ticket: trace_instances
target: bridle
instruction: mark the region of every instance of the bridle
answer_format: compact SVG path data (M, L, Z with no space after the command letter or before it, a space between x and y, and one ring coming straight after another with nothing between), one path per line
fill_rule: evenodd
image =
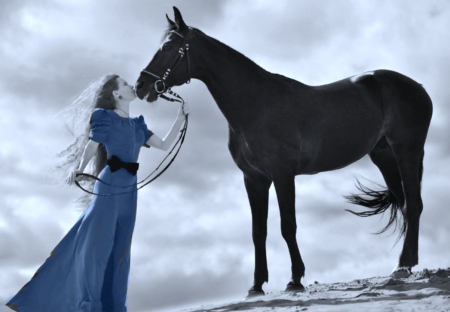
M168 35L173 33L183 38L183 42L180 47L177 55L169 67L164 74L162 78L146 69L142 70L140 74L146 74L158 79L154 84L155 89L159 97L172 102L179 102L183 104L185 103L181 96L173 92L170 88L166 88L165 82L171 72L181 61L186 53L187 56L188 76L189 77L185 84L189 84L191 79L190 70L189 45L188 40L192 35L193 30L190 26L187 36L185 37L175 30L170 31ZM83 173L78 173L77 176L79 175L88 177L110 186L118 188L126 188L141 184L137 189L138 190L152 182L165 172L175 159L184 141L186 135L188 123L188 115L186 115L184 126L180 131L181 133L178 139L171 150L154 171L141 181L131 185L123 186L112 185L92 175ZM133 192L135 190L116 193L106 194L100 194L87 190L80 185L78 181L75 180L75 184L81 189L89 194L101 196L108 196L126 194ZM178 144L178 148L171 160L155 177L151 178L151 177L161 166L168 157L175 149ZM175 97L176 98L170 98L165 95L166 92ZM162 84L162 89L158 88L158 83Z
M182 38L183 42L178 50L178 53L173 60L170 65L165 72L162 77L159 76L151 72L146 68L141 71L141 75L145 74L153 77L159 79L154 82L154 88L158 95L158 96L170 101L170 99L165 96L164 93L168 92L172 94L170 87L166 89L166 80L169 76L172 71L182 60L186 53L187 58L188 74L188 79L185 84L189 84L191 77L190 68L189 45L188 40L192 36L193 30L190 26L188 33L185 38L182 34L174 30L172 30L168 33L168 37L171 34L175 34Z

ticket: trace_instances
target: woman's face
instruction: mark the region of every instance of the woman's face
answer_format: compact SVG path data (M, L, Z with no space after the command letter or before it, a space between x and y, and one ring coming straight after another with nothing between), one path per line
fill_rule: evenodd
M131 101L137 98L135 91L134 86L128 84L123 78L119 77L116 80L118 86L118 90L113 91L117 93L117 95L122 95L122 100Z

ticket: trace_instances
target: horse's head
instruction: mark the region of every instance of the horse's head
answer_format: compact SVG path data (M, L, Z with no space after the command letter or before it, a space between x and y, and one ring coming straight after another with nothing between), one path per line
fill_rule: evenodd
M189 52L190 44L193 34L193 29L187 26L184 22L180 12L176 7L174 7L175 23L166 15L169 25L162 43L153 58L145 69L141 71L140 75L136 83L136 94L141 99L145 98L148 102L152 102L156 100L159 94L163 93L172 86L179 85L189 82L191 77Z

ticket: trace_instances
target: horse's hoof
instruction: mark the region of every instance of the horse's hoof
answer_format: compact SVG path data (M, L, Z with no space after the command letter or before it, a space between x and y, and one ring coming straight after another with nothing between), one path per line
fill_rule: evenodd
M300 283L298 284L291 282L289 282L286 287L285 292L295 293L298 292L303 292L305 291L305 287Z
M262 290L257 290L253 287L250 289L249 289L247 297L246 296L245 300L256 297L263 296L265 295L264 291L261 289Z
M411 272L411 268L407 267L396 267L392 273L391 272L391 277L394 279L407 278L412 274Z

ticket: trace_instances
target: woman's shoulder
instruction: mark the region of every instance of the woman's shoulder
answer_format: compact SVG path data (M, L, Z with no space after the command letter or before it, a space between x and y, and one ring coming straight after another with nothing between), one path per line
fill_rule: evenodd
M110 118L110 114L111 110L106 109L102 108L95 108L92 112L92 120L96 120Z

